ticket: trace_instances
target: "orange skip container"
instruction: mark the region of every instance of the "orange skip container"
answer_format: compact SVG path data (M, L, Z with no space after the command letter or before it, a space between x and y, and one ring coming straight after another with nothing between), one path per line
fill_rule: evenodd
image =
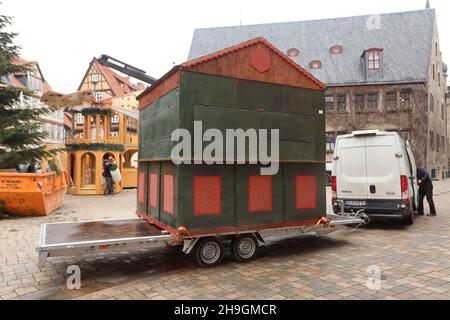
M65 171L58 175L54 172L48 173L0 173L0 199L3 203L3 209L8 212L15 213L22 216L45 216L59 208L63 201L67 191L68 181L66 172Z

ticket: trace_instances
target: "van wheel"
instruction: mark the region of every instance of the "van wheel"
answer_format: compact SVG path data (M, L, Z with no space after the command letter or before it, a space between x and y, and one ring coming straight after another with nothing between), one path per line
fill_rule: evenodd
M257 254L259 246L258 241L254 235L244 235L233 240L232 245L232 253L235 259L240 262L246 262L251 260L255 258Z
M404 223L407 225L413 225L414 223L414 212L412 208L410 210L409 216L405 218L404 219Z
M199 241L197 245L196 252L196 260L198 264L202 267L211 267L216 266L220 264L223 258L224 250L223 246L219 240L214 238L206 238Z

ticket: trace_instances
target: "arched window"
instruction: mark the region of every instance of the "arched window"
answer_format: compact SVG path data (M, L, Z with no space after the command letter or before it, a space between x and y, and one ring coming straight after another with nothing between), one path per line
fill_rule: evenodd
M381 67L381 53L383 50L384 49L373 48L372 49L368 49L366 52L367 56L368 69L371 70L379 70Z

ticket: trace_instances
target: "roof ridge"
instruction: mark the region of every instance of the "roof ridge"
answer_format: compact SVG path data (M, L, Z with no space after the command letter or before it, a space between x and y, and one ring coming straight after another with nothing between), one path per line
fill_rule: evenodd
M235 25L215 27L199 28L194 29L194 34L198 30L203 30L226 29L231 28L250 27L254 26L275 25L289 24L296 23L317 22L337 20L346 19L359 18L377 16L387 16L407 14L422 12L431 12L435 13L435 8L429 9L423 9L403 11L386 13L364 14L351 16L347 16L328 18L317 19L305 20L296 20L280 22L257 23L253 24Z

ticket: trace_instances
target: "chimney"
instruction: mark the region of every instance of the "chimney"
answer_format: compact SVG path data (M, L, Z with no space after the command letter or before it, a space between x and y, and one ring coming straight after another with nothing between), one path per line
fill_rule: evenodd
M427 0L426 3L426 9L430 9L430 4L429 0Z

